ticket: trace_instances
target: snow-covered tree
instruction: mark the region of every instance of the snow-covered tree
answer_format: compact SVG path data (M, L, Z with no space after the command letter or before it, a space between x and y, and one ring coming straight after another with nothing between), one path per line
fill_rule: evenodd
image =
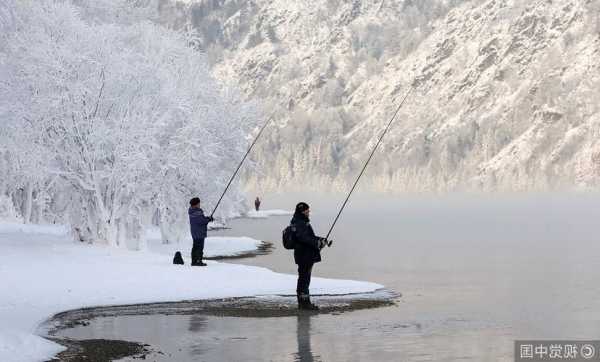
M1 57L0 115L5 123L10 137L20 140L20 145L12 150L13 159L31 163L36 174L32 176L39 190L46 190L51 178L58 175L64 184L56 191L69 194L69 219L77 239L124 246L126 240L134 240L143 248L142 220L155 206L161 210L184 210L169 218L160 218L164 222L181 224L189 197L198 195L210 202L221 189L233 162L243 151L248 133L258 117L253 105L243 103L235 93L220 87L209 73L204 55L195 49L196 39L192 33L169 30L147 20L111 22L107 16L86 16L90 10L72 3L47 0L29 2L10 0L1 7L3 26ZM109 6L104 0L95 6Z

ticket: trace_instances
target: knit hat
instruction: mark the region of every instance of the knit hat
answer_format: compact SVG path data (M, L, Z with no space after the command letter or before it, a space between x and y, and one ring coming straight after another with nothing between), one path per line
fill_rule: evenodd
M309 205L307 203L303 202L299 202L296 206L295 211L297 213L301 213L309 209Z
M190 200L190 206L194 206L200 203L200 199L197 197L195 197Z

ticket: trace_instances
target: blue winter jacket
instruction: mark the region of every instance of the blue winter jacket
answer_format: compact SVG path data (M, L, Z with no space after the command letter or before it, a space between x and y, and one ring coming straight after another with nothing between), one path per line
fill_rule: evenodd
M203 210L200 208L194 208L190 207L188 210L189 219L190 223L190 228L192 237L194 240L198 239L202 239L206 238L207 234L207 225L209 222L209 217L205 216Z

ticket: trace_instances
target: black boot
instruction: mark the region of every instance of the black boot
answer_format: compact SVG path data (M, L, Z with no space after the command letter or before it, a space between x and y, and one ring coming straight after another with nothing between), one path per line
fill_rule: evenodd
M310 310L315 311L319 310L319 307L311 303L309 294L299 294L301 295L297 295L298 303L298 308L301 310Z

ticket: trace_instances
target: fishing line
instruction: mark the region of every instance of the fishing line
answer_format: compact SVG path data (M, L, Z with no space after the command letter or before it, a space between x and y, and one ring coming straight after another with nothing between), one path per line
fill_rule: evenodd
M389 130L391 125L399 111L414 88L412 85L411 87L407 92L398 106L386 127L380 136L378 141L373 149L370 154L361 171L355 181L346 198L333 222L329 230L325 239L328 239L336 224L350 197L367 167L373 156L375 152L381 143L383 138ZM327 246L331 246L331 241L329 241Z

